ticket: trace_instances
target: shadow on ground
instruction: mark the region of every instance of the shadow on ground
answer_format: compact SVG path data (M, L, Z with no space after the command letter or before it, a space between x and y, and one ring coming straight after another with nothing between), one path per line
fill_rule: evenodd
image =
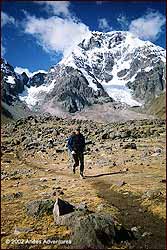
M126 171L122 172L124 171L117 171L119 172L105 173L104 173L96 175L90 175L86 176L85 174L85 178L93 178L105 176L111 175L118 174L126 173Z
M140 203L141 201L140 197L135 196L131 193L125 196L123 194L110 189L111 184L109 184L101 180L93 183L93 184L97 191L99 196L105 200L110 205L114 206L118 208L120 213L120 217L119 219L122 224L127 228L131 228L135 226L140 227L142 233L146 232L150 232L151 234L150 236L142 237L137 240L133 242L131 249L157 249L155 250L162 249L166 249L165 246L166 238L165 231L166 233L165 226L165 221L157 216L156 216L149 212L146 208L142 207ZM127 247L123 249L128 249Z

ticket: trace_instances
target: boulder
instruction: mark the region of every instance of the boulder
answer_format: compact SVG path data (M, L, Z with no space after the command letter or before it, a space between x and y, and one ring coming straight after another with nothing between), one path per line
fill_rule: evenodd
M57 222L57 218L58 218L62 215L68 214L69 213L74 212L75 208L75 207L66 201L63 200L59 198L57 198L55 204L54 203L53 214L55 222Z
M41 216L45 214L49 215L53 213L52 212L54 205L54 201L52 200L45 199L43 200L39 200L31 201L25 206L27 215L35 217L37 216Z
M67 214L59 216L60 217L55 217L54 220L56 224L56 225L67 226L73 228L76 224L77 223L78 223L80 219L85 218L83 217L91 213L89 210L85 209L82 210L76 210Z
M112 246L114 242L120 242L123 240L128 240L132 239L132 233L124 228L115 221L114 220L109 214L97 213L93 213L86 216L80 218L78 222L75 225L73 234L71 239L72 241L72 246L76 247L77 249L96 248L101 249L105 249Z

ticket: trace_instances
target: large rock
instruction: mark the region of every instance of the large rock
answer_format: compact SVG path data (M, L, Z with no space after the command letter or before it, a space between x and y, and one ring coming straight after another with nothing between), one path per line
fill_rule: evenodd
M79 249L93 248L104 249L107 247L111 247L112 246L114 242L120 242L123 240L128 240L132 239L132 233L129 231L125 229L115 221L114 220L109 214L99 214L94 213L86 216L82 218L76 223L72 237L72 246L73 246Z
M109 96L104 90L102 86L96 79L92 74L94 85L98 87L96 91L88 85L90 84L82 72L78 69L74 69L74 68L69 66L65 67L58 64L54 69L50 70L47 75L45 81L49 86L54 80L54 86L52 90L47 94L44 93L43 100L41 103L42 106L48 104L46 105L54 104L54 106L59 103L63 109L71 113L73 113L77 111L81 111L85 106L89 106L94 103L104 102L108 102L113 100Z
M53 212L54 219L57 223L57 218L59 218L59 216L67 214L73 212L75 209L75 207L68 202L63 200L59 198L58 197L54 205Z
M41 216L45 214L49 215L52 214L53 209L54 205L54 201L52 200L45 199L43 200L39 200L31 201L25 206L27 214L34 217L39 216Z
M53 212L55 224L58 225L68 226L72 228L81 218L91 213L93 213L92 212L88 210L87 206L85 203L81 203L78 205L74 206L69 203L66 201L62 200L59 198L58 198L54 206Z
M56 217L54 217L54 220L56 225L67 226L73 228L77 222L79 222L80 219L87 215L91 213L89 210L74 210L76 211L67 214Z

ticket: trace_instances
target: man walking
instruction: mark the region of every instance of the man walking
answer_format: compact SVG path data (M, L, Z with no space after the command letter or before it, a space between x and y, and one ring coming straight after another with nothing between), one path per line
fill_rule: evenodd
M85 140L84 136L80 133L80 127L78 127L75 131L75 133L69 138L67 146L71 153L74 160L73 171L74 175L75 173L76 167L79 166L79 162L80 164L80 176L83 180L84 176L83 174L84 168L84 156L85 144Z

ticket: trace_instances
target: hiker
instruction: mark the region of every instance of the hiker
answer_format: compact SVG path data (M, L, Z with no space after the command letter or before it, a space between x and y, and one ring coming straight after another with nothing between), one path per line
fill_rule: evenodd
M78 127L68 140L68 145L67 143L68 148L70 151L72 155L74 161L73 170L74 175L75 173L76 167L79 166L79 162L80 164L80 176L83 180L84 177L83 173L84 169L84 156L85 144L85 140L84 136L80 133L80 127Z

